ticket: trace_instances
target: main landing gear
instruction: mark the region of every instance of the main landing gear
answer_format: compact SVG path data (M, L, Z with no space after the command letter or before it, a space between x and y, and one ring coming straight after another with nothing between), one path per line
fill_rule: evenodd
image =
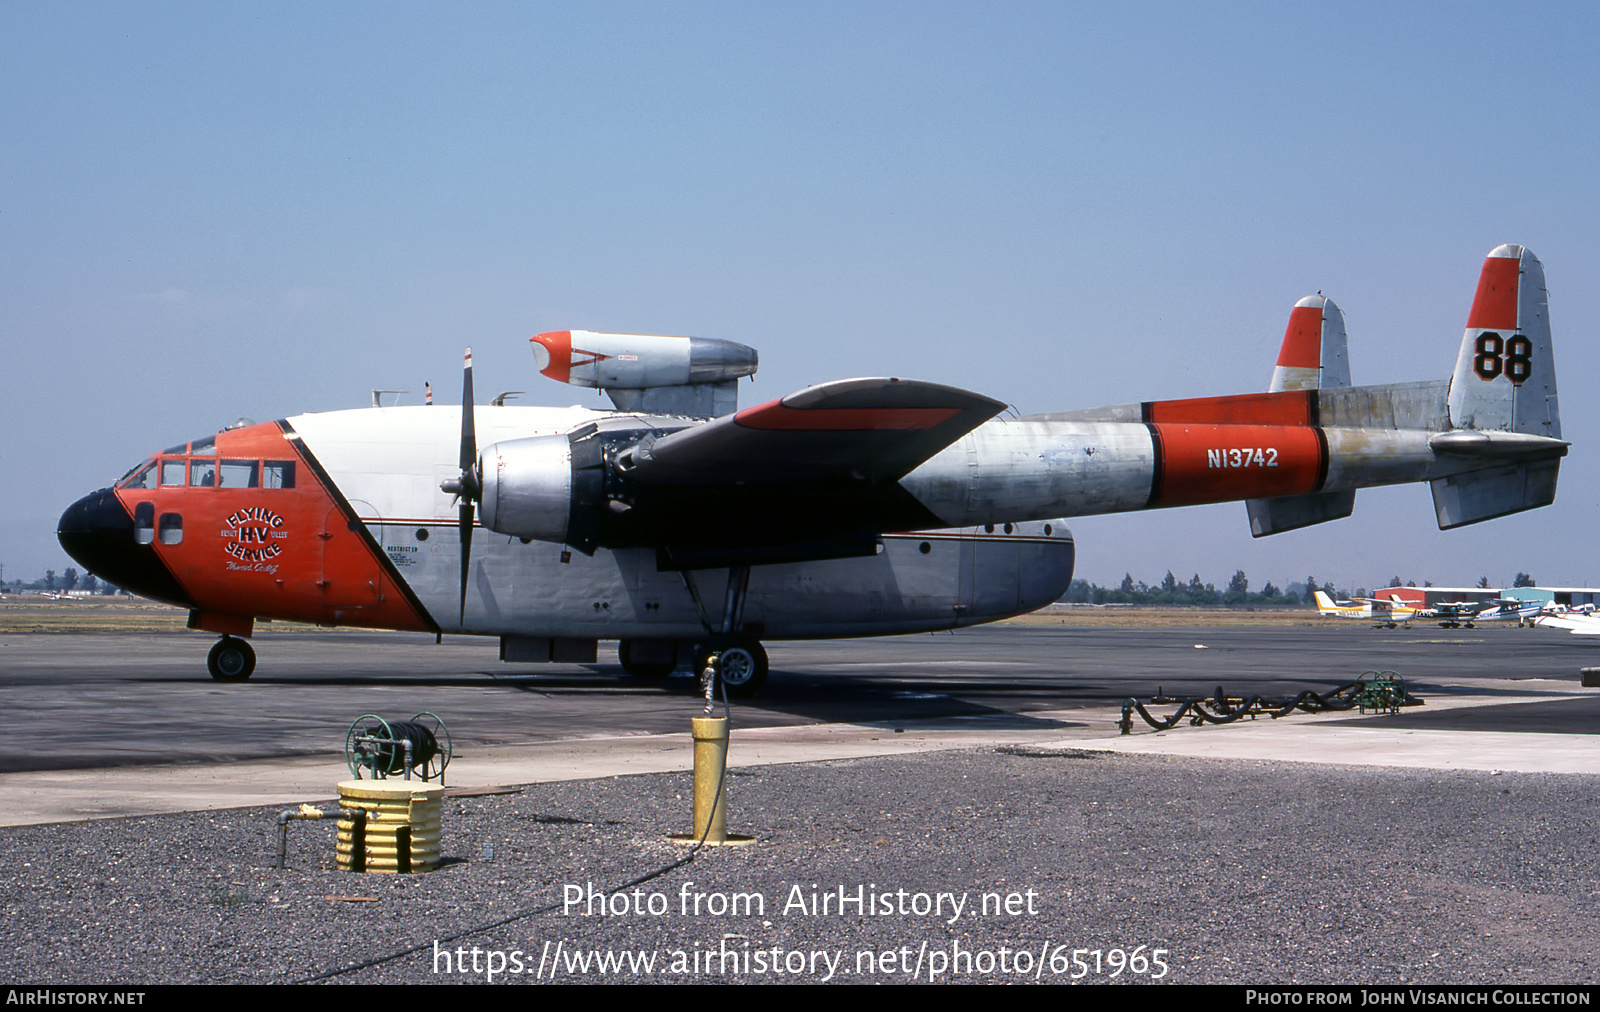
M718 659L717 668L722 684L731 697L746 697L754 695L763 687L768 673L768 655L760 643L751 637L738 635L714 644L704 654L715 654ZM699 666L704 667L703 659Z
M718 670L730 696L739 697L754 695L762 688L768 673L768 656L760 642L748 636L738 635L729 637L715 636L692 653L695 670L702 671L711 656L719 657ZM625 639L618 644L618 659L625 672L633 678L655 680L667 678L677 666L679 644L669 641L655 641L640 643Z
M720 621L713 620L692 574L686 570L680 574L704 628L705 638L693 646L688 655L698 676L710 660L715 657L720 682L730 697L754 696L763 687L770 667L767 653L755 636L740 631L745 601L748 593L750 568L746 566L730 566ZM629 675L639 678L662 678L671 674L680 658L680 647L689 645L667 641L632 641L624 639L619 643L618 660Z
M768 670L768 657L763 647L754 637L734 631L741 628L745 603L748 592L750 568L746 565L730 567L729 571L720 633L712 637L696 669L704 669L704 654L713 654L718 658L717 669L719 678L728 695L738 697L753 696L764 684Z
M246 640L236 637L224 635L212 648L207 659L208 670L214 679L221 682L240 682L249 678L257 664L254 650Z

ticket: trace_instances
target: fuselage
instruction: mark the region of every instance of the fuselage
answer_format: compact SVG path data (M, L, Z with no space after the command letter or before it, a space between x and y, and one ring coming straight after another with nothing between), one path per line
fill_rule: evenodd
M391 407L320 413L232 430L161 452L134 469L114 487L92 494L70 507L59 525L62 544L85 567L126 588L193 609L192 626L247 636L254 618L503 636L591 639L693 639L717 624L728 580L727 569L663 570L651 548L603 548L588 555L557 544L509 537L475 526L465 609L458 607L460 545L456 502L439 485L457 473L459 415L444 407ZM765 639L878 635L957 627L1031 611L1061 597L1071 580L1075 550L1069 530L1053 521L881 534L873 555L752 567L740 630ZM579 408L478 407L474 417L483 442L566 432L590 419L618 416Z
M254 617L505 636L684 639L725 628L724 611L739 613L739 631L764 638L876 635L974 624L1028 611L1057 599L1070 584L1075 552L1061 517L1240 500L1300 507L1371 485L1432 480L1443 526L1454 510L1470 522L1502 511L1502 488L1513 510L1553 494L1556 466L1567 444L1535 434L1475 432L1451 425L1448 381L1167 401L982 422L891 481L869 475L811 481L789 473L781 457L752 462L750 480L654 485L629 484L629 447L664 446L700 424L733 437L771 425L772 404L715 422L576 408L480 407L473 410L479 444L514 485L515 525L499 526L500 510L470 516L471 552L463 566L460 502L443 489L460 487L460 414L441 407L378 408L310 414L229 431L157 454L112 488L83 499L63 515L59 536L70 554L109 582L191 607L195 627L246 636ZM929 411L881 415L820 412L825 424L919 426ZM541 446L540 467L507 469L505 447ZM748 572L748 594L729 584L730 571ZM1466 492L1448 491L1458 475Z

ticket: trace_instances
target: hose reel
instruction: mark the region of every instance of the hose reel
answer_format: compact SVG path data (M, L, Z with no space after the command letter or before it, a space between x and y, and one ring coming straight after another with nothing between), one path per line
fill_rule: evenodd
M1187 717L1191 725L1223 724L1264 715L1277 719L1298 710L1311 713L1360 709L1360 713L1398 713L1402 706L1424 705L1425 700L1406 691L1404 678L1393 671L1368 670L1353 681L1323 693L1303 691L1290 701L1274 701L1255 696L1249 698L1229 697L1219 685L1213 696L1176 699L1159 692L1152 703L1181 703L1176 713L1164 718L1154 717L1137 698L1126 699L1117 725L1124 736L1132 732L1134 712L1158 732L1168 730Z
M436 779L442 786L446 769L452 755L452 742L447 728L437 715L424 711L405 721L388 721L374 714L362 715L352 722L346 735L345 759L353 777L357 779L385 779L396 776L412 779L414 773L424 782Z

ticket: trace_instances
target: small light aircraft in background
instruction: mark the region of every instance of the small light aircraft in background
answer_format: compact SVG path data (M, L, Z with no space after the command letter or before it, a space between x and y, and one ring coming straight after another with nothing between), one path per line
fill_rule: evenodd
M207 661L215 679L248 678L256 660L248 641L257 618L499 637L503 660L595 662L598 640L616 640L625 671L654 678L713 654L731 691L754 691L767 673L763 640L881 635L967 626L1031 610L1058 599L1072 580L1074 540L1058 518L1244 499L1253 535L1269 535L1349 516L1358 487L1429 481L1440 528L1455 528L1551 503L1563 455L1543 268L1522 246L1499 246L1485 260L1451 378L1429 382L1351 387L1342 314L1330 300L1314 295L1293 308L1269 391L1004 418L1002 401L949 386L896 378L840 379L740 411L736 383L757 368L754 350L726 340L553 331L531 338L538 367L549 378L608 391L617 411L474 404L469 351L460 412L420 404L307 414L186 441L145 459L114 485L75 502L59 520L59 540L75 561L112 584L190 608L189 626L221 634Z
M1400 625L1410 628L1411 619L1419 614L1419 609L1405 604L1397 599L1371 598L1361 597L1345 600L1335 600L1322 590L1313 593L1320 616L1327 618L1364 620L1373 622L1375 628L1395 628Z
M1514 598L1497 598L1491 600L1480 602L1478 610L1473 616L1474 623L1513 622L1523 625L1533 622L1544 609L1544 601L1530 601Z
M1600 614L1596 614L1594 606L1588 605L1578 608L1555 605L1549 605L1534 620L1535 626L1565 630L1575 635L1586 636L1600 636Z
M1387 604L1397 621L1434 620L1443 628L1475 627L1479 623L1515 621L1524 624L1537 616L1543 607L1543 603L1513 598L1498 598L1482 600L1441 602L1431 606L1421 606L1404 603L1396 594L1384 599L1381 595L1376 600Z
M1316 590L1313 594L1320 616L1330 618L1365 620L1374 619L1374 600L1366 598L1335 600L1322 590Z
M1469 601L1438 602L1429 608L1419 610L1419 616L1436 619L1441 627L1446 628L1473 627L1478 614L1488 606L1485 602Z

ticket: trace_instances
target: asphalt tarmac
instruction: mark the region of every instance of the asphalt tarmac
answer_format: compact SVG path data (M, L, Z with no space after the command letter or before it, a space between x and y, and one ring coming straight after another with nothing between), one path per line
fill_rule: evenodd
M0 977L39 982L292 982L339 970L338 982L1113 982L1585 984L1600 976L1600 875L1590 857L1600 783L1599 692L1578 685L1594 647L1550 630L1376 630L1354 623L1282 628L1074 628L1015 626L885 640L774 644L768 693L734 708L730 826L757 839L750 847L707 852L630 890L618 888L683 856L666 837L689 824L686 719L701 710L690 679L635 683L613 666L501 666L491 642L345 633L258 636L261 663L250 683L217 686L202 674L209 638L182 634L0 635L0 712L8 713L1 778ZM356 876L334 870L329 822L294 825L286 870L273 869L278 809L331 796L347 725L362 712L402 718L422 709L443 715L458 746L450 779L465 795L446 799L446 867L428 876ZM1120 735L1113 724L1127 695L1287 695L1334 686L1370 669L1397 670L1428 704L1391 715L1311 715ZM619 891L668 909L602 913ZM893 894L869 912L849 898ZM472 789L532 784L507 795ZM945 894L943 915L918 911ZM711 911L742 894L744 910Z
M186 633L0 634L0 710L9 729L0 742L0 773L322 755L340 751L349 723L365 713L401 720L423 710L442 717L460 749L679 732L701 704L688 673L660 682L629 679L606 653L596 666L501 664L494 639L452 637L436 647L431 637L396 633L263 633L255 637L259 668L244 684L218 684L204 674L211 636ZM1354 623L1268 628L1087 628L992 626L937 635L769 644L773 672L762 695L739 703L737 725L744 728L977 718L1014 724L1063 723L1062 711L1102 711L1130 696L1235 694L1280 697L1333 687L1371 669L1398 671L1416 693L1436 699L1465 695L1515 700L1494 710L1450 714L1424 708L1388 720L1424 727L1587 734L1600 728L1600 712L1578 686L1580 666L1600 663L1594 644L1559 632L1515 628L1376 630Z

